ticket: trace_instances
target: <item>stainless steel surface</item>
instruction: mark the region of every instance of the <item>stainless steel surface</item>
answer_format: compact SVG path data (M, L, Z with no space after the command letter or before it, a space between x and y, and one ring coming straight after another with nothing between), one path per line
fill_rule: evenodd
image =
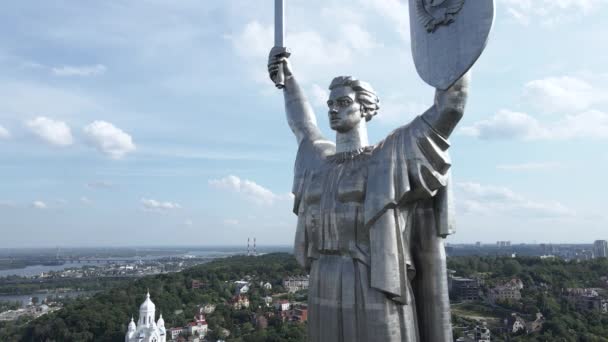
M284 32L285 34L284 25L284 0L275 0L275 18L274 45L277 47L284 47Z
M298 216L294 249L295 257L310 273L308 332L309 341L372 341L445 342L452 341L445 254L443 238L454 232L450 174L451 162L448 152L450 145L448 139L464 112L469 86L468 68L445 89L437 88L432 106L418 117L398 128L377 144L370 147L367 137L367 124L379 111L379 99L371 85L348 76L335 77L331 84L327 115L332 129L336 131L336 143L325 139L318 127L313 110L297 81L288 58L278 46L269 53L268 72L274 82L280 66L285 71L284 98L287 121L296 138L298 145L293 186L294 211ZM424 34L436 34L452 23L444 18ZM434 0L431 5L450 4L449 0Z
M275 29L274 36L275 46L280 48L284 47L284 36L285 32L284 27L284 0L275 0ZM283 64L279 64L276 72L275 81L275 86L279 89L283 89L285 85L285 77L283 68Z
M418 74L427 83L436 88L445 90L466 73L480 56L486 45L492 27L494 15L494 0L447 0L443 1L427 0L410 0L409 5L411 44L412 53Z

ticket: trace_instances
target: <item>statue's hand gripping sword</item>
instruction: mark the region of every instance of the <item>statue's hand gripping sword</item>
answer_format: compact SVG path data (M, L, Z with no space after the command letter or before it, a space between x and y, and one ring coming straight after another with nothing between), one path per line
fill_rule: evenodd
M275 58L288 57L290 56L290 52L288 50L285 46L284 41L284 36L285 32L284 25L284 0L275 0L275 16L274 47L271 53ZM285 85L285 76L283 67L283 63L279 63L277 72L274 78L273 77L276 87L279 89L283 89Z

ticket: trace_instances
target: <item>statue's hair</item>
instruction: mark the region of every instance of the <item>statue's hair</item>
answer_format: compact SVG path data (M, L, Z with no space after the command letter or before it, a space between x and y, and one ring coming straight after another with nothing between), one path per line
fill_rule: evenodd
M350 87L356 92L356 99L360 104L364 113L366 121L370 121L378 112L379 108L379 99L375 91L369 83L355 79L350 76L338 76L333 79L329 87L330 90L340 87Z

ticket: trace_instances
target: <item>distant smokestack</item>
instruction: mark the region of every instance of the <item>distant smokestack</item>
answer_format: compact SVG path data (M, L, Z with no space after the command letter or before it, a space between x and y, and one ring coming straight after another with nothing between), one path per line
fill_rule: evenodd
M247 245L247 256L250 256L251 255L250 246L250 239L248 236Z
M256 239L254 236L253 241L253 255L256 256L257 256L256 243Z

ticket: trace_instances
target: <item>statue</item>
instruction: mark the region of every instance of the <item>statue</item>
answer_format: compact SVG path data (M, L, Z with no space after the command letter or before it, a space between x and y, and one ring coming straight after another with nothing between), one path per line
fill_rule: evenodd
M454 35L447 28L470 16L477 3L470 1L410 0L410 14L419 19L412 19L413 50L418 70L422 77L437 88L433 105L418 117L395 130L379 143L373 146L368 143L367 125L379 111L379 98L370 84L349 76L335 77L329 87L328 116L331 129L337 132L335 143L325 139L317 126L315 114L298 83L289 59L289 52L283 45L283 18L276 19L275 46L270 52L268 67L270 77L283 92L288 123L298 142L293 191L295 198L294 213L298 216L294 252L297 259L310 273L308 301L308 341L373 341L444 342L453 341L448 293L446 262L443 239L453 232L451 194L449 146L448 138L463 115L469 87L469 77L467 72L479 55L459 53L457 64L451 61L446 63L450 71L435 75L436 70L424 75L425 66L418 64L433 62L431 57L416 60L416 48L426 44L434 45L433 37L416 38L415 34ZM435 20L431 31L427 17L420 17L415 8L423 3L427 8L460 4L458 10L447 11L449 19ZM283 13L282 0L276 0L277 13ZM475 0L491 5L493 14L493 0Z

